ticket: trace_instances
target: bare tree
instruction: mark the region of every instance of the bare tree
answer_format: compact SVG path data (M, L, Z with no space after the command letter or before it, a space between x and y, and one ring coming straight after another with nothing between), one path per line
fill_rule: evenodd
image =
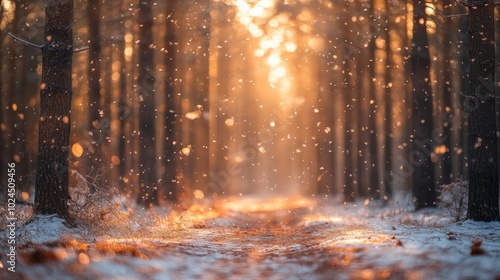
M469 50L471 66L469 72L471 94L468 101L473 105L470 115L469 138L470 151L469 164L469 191L468 218L480 221L500 221L499 204L499 182L497 148L497 128L495 120L495 99L494 82L495 60L494 17L494 4L492 0L483 1L469 1L469 34L470 46Z
M65 219L69 219L69 214L67 202L69 198L68 191L68 168L71 120L70 116L72 93L72 81L71 77L73 48L73 34L72 30L73 20L73 0L47 0L45 7L45 22L44 43L41 47L42 51L42 76L40 96L39 141L36 177L35 212L42 214L57 214Z

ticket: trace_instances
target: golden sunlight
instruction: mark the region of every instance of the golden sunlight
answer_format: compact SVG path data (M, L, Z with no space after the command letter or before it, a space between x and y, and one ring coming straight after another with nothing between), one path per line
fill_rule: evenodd
M236 16L240 24L242 24L252 37L258 39L259 43L259 48L254 51L254 56L264 58L269 69L268 82L271 87L277 89L282 96L286 96L293 84L289 77L290 77L284 53L294 53L297 49L297 40L294 30L296 24L290 21L289 16L285 13L276 13L277 0L271 0L250 1L238 0L229 0L226 2L235 6L237 10ZM313 17L310 11L306 11L299 15L301 21L306 21Z
M234 211L246 213L259 212L267 212L285 210L292 210L298 208L306 208L313 209L318 201L300 197L292 198L278 197L280 198L269 199L267 200L263 199L251 198L237 198L229 199L221 203L219 207L222 209L229 211Z

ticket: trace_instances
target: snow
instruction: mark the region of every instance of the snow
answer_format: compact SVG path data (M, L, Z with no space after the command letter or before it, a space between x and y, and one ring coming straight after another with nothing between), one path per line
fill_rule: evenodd
M18 241L20 243L24 243L41 244L48 243L60 240L60 238L66 234L70 234L70 230L65 226L66 222L62 219L55 215L35 215L31 221L29 221L24 225L19 228Z
M469 221L453 222L453 217L438 209L421 211L415 213L402 210L400 202L383 207L365 200L355 204L344 204L334 199L300 198L247 198L243 197L196 205L184 211L156 209L156 222L143 221L149 228L140 235L122 236L97 235L80 227L68 228L62 220L54 216L37 216L28 224L19 226L20 251L16 275L23 279L223 279L470 279L493 279L500 277L500 222L489 223ZM37 250L54 251L59 259L34 262L29 259ZM0 279L14 279L5 268L5 248L2 247L1 258L3 267L0 271ZM471 255L472 244L480 240L484 254Z

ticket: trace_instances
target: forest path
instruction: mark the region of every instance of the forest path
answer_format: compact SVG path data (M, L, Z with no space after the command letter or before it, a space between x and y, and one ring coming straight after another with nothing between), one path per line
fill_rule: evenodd
M453 258L446 259L446 254L460 254L469 257L470 239L465 233L454 235L454 245L444 242L442 248L433 244L429 247L421 248L428 241L446 239L448 229L427 228L419 232L418 227L398 225L389 219L365 207L321 205L317 200L289 200L283 199L263 201L239 199L222 203L216 207L194 206L186 211L171 214L174 220L183 220L182 225L177 227L170 225L166 228L162 220L146 234L138 238L119 238L99 237L88 243L70 239L34 247L23 254L23 260L18 268L19 279L242 279L437 279L460 267L464 260ZM496 247L489 257L494 262L499 261L500 249ZM487 263L485 267L499 273L498 269ZM472 263L471 270L485 269ZM418 235L412 245L413 231ZM439 259L440 252L445 253L445 258ZM458 275L468 275L461 271L457 271ZM483 239L487 239L489 233L484 233ZM491 236L492 240L499 236Z

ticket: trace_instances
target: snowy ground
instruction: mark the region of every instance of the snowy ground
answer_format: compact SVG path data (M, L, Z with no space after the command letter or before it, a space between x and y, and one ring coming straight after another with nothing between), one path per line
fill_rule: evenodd
M2 235L0 279L267 279L500 279L500 222L486 223L467 221L454 223L440 210L421 213L407 213L395 206L382 208L366 203L344 205L334 200L276 198L272 199L241 198L227 200L213 204L200 204L183 211L171 211L156 209L155 213L136 212L120 225L68 228L56 217L37 217L32 222L17 229L18 238L16 273L7 271L7 249ZM100 232L95 228L106 228Z

